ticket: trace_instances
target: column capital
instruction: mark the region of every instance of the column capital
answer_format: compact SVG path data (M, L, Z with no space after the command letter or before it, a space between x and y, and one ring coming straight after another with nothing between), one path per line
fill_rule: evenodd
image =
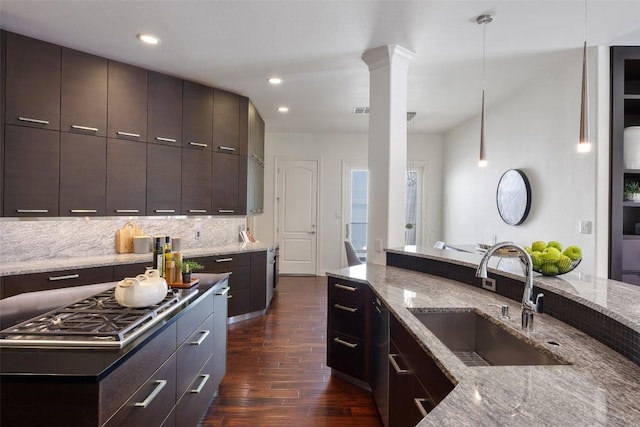
M411 60L415 57L415 53L398 45L385 45L378 47L369 49L364 52L361 58L368 66L370 71L389 65L396 65L408 70Z

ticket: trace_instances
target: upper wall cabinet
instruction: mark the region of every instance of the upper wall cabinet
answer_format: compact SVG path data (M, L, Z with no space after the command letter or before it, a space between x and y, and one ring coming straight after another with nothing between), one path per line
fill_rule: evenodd
M239 119L240 97L236 94L216 89L214 91L213 116L213 150L232 154L246 155L246 145L240 145L240 121Z
M126 139L140 141L146 141L147 133L147 107L148 81L147 70L114 61L108 61L108 136L112 138Z
M55 45L12 33L6 33L6 123L55 130L60 130L60 86L61 48Z
M62 53L61 96L61 131L105 137L107 133L107 97L108 63L106 59L74 50L63 48Z
M154 72L149 72L148 115L148 142L172 145L181 146L182 142L182 80L177 78Z
M211 151L213 128L212 120L213 104L213 89L193 82L184 81L183 86L183 147Z

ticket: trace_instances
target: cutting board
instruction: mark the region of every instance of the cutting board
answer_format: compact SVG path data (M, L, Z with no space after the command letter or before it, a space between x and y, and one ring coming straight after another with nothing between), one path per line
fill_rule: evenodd
M134 253L133 241L133 237L139 236L143 236L143 230L136 225L135 223L131 222L127 222L124 226L116 231L115 238L116 253Z

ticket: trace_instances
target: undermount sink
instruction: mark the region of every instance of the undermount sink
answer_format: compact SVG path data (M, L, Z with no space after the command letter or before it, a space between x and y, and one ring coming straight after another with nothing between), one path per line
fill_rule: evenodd
M541 365L559 365L568 363L548 352L544 352L491 321L478 311L471 309L454 309L450 311L424 311L424 309L409 309L414 316L422 323L446 346L464 363L469 366L518 366Z

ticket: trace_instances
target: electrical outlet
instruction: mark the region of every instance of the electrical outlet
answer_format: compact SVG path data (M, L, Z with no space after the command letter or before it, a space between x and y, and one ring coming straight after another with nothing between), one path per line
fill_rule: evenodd
M496 288L495 279L487 278L483 278L482 281L482 288L485 289L489 290L493 292L496 292Z
M198 220L198 222L195 222L195 228L194 226L195 231L194 236L196 240L199 240L201 237L201 224Z

